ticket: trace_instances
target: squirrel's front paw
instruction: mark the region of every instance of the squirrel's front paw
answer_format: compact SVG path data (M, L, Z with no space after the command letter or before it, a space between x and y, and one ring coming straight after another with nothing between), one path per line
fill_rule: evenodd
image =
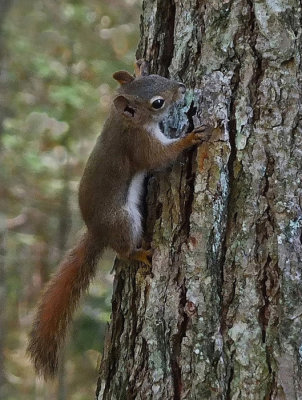
M208 140L210 138L213 128L213 127L206 125L202 125L195 128L194 129L188 136L189 136L192 142L192 144L199 144L203 142Z

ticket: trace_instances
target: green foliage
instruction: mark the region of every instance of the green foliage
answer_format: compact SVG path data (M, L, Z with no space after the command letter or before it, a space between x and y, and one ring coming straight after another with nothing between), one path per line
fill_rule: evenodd
M82 226L77 205L77 186L85 162L108 112L112 92L116 85L111 74L118 69L131 69L135 58L134 53L137 41L140 5L138 0L117 0L113 2L98 0L85 0L52 2L45 0L26 0L14 3L4 22L3 31L3 42L6 49L2 72L4 85L0 87L2 99L0 103L6 111L0 134L0 156L1 160L0 177L0 208L9 221L6 242L6 268L7 318L5 353L8 384L6 399L57 398L56 384L38 385L34 377L32 366L25 357L26 335L31 326L33 308L37 301L41 289L61 257L66 247L72 246L76 239L76 233ZM85 303L74 324L75 334L67 351L66 379L68 383L67 399L82 399L93 398L96 379L95 372L105 328L109 316L111 283L104 273L93 294ZM87 372L83 374L81 357L84 357Z
M106 328L109 317L109 309L108 304L105 303L106 298L102 297L95 297L92 302L90 296L85 302L85 306L82 312L75 321L72 328L72 347L73 352L82 355L86 350L93 349L97 351L102 351L101 341L100 338L104 338ZM98 312L102 309L102 313Z

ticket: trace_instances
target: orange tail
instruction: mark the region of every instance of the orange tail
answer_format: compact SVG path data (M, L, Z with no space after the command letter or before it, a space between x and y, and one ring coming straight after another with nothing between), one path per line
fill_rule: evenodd
M46 377L52 377L57 373L59 349L65 338L68 326L72 319L73 313L79 301L81 295L88 287L91 280L95 274L97 262L103 249L101 245L96 243L90 238L87 232L77 245L67 253L60 265L58 271L52 278L46 287L41 299L30 336L28 348L28 352L35 365L36 371Z

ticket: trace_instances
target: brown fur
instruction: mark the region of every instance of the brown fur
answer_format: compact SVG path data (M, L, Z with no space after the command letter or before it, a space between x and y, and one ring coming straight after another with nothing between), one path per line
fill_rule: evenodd
M61 263L58 271L52 278L46 287L39 306L31 333L28 347L28 351L34 363L36 370L46 378L54 376L57 370L60 346L64 340L69 322L71 321L73 312L78 303L80 296L88 287L90 280L94 277L97 261L100 255L102 246L94 243L87 232L79 242L78 245L69 251Z
M67 328L72 318L72 314L78 303L81 293L87 289L90 281L94 277L97 260L103 248L111 247L123 258L137 259L149 264L150 252L137 248L141 239L135 231L135 218L127 208L129 204L127 199L131 186L138 174L164 166L175 159L185 149L205 140L204 128L197 129L186 136L170 143L160 140L152 130L162 119L171 105L181 97L184 91L184 85L156 75L146 75L146 64L140 63L141 72L136 79L125 71L115 72L114 77L122 84L115 99L108 118L87 163L79 188L79 202L82 215L88 231L79 244L66 255L57 272L46 287L36 315L28 349L37 371L46 377L54 375L57 370L59 349L65 338ZM159 96L165 101L163 109L157 110L151 106L155 96ZM135 208L135 212L140 212Z

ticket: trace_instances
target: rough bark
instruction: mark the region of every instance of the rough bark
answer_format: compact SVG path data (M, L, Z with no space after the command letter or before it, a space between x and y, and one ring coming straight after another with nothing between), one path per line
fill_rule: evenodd
M153 174L148 183L146 209L146 240L151 242L155 251L151 268L117 262L112 305L112 318L107 336L97 393L97 399L206 399L302 399L301 358L302 354L301 261L302 256L301 213L301 42L301 0L223 0L202 1L144 0L141 27L141 40L137 56L151 60L153 72L181 80L189 87L185 105L176 111L165 126L167 135L203 122L216 123L217 127L211 141L188 153L168 171Z

